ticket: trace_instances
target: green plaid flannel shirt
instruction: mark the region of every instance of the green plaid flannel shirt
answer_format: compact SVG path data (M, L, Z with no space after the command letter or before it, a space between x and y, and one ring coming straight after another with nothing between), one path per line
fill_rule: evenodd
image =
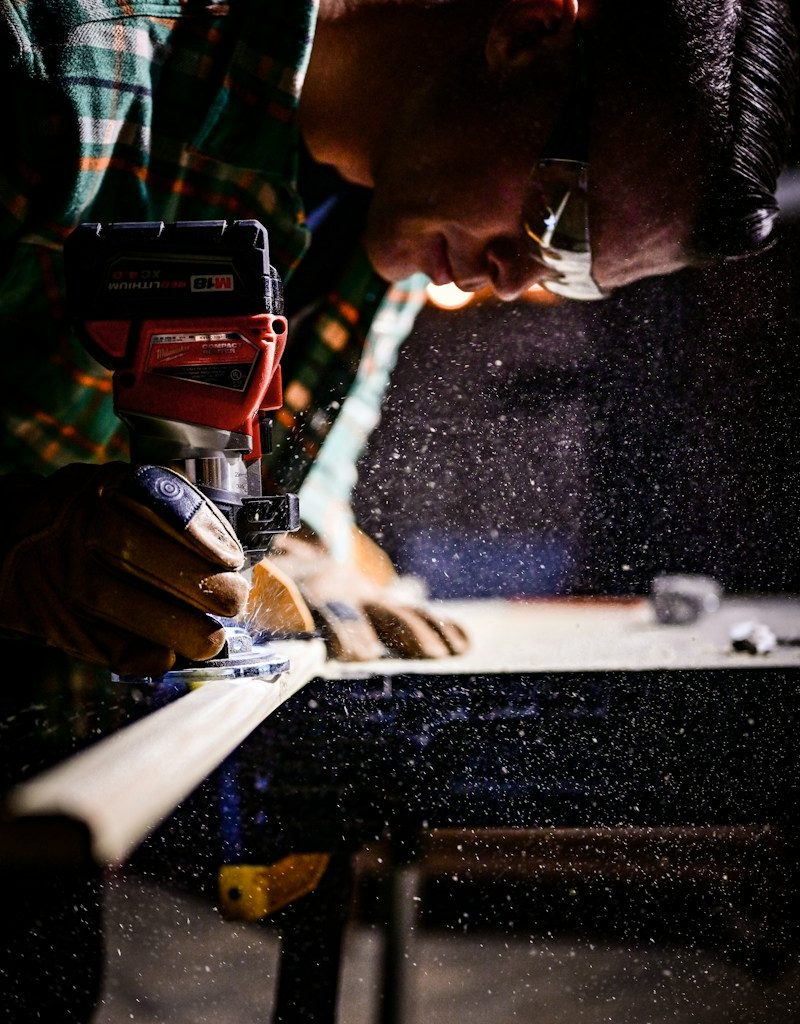
M112 408L110 376L86 353L68 326L63 299L62 242L81 221L257 218L269 228L271 260L286 279L309 244L301 200L296 191L297 149L296 111L317 15L312 0L2 0L0 55L9 133L0 153L0 315L5 362L1 469L46 472L71 462L126 458L126 439ZM357 373L375 314L380 308L380 342L369 347L355 401L379 404L399 345L423 300L420 276L388 291L359 251L333 284L314 319L293 336L284 362L285 404L276 421L276 446L268 471L277 488L298 488L325 443L327 472L316 476L313 525L327 533L323 479L342 515L353 474L352 462L365 442L363 410L341 421L356 424L357 441L331 429Z

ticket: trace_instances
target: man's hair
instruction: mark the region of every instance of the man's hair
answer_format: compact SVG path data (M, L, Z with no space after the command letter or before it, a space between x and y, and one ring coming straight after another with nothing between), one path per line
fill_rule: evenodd
M716 183L698 232L698 248L704 256L735 258L761 249L769 241L778 213L776 197L777 180L789 154L794 126L795 98L798 85L798 44L796 28L786 0L739 0L731 5L735 10L733 49L729 70L727 113L728 130L722 143Z

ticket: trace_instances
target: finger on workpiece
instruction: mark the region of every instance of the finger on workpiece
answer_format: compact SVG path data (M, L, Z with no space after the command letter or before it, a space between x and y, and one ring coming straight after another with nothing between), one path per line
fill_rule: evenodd
M451 619L438 615L430 609L416 606L415 612L427 622L440 636L448 648L450 654L456 655L465 653L471 647L471 641L463 627L458 623Z
M421 615L414 608L380 602L366 602L364 606L364 610L380 639L389 651L399 657L406 658L439 658L448 656L451 652L447 644L439 632Z
M250 585L243 575L235 571L220 571L219 561L211 561L195 550L176 543L174 539L151 524L121 513L116 507L109 516L99 521L87 545L92 557L83 561L87 577L99 561L121 577L135 578L201 611L232 618L237 617L245 611Z
M131 467L131 472L118 478L103 489L103 499L107 505L145 520L160 530L175 538L204 558L223 568L240 569L244 564L243 550L232 526L216 506L211 502L191 483L179 474L165 467L149 466Z
M191 660L205 660L219 653L225 640L225 629L219 620L130 577L126 579L113 574L99 574L93 579L91 589L81 595L80 602L76 601L76 610L83 620L98 621L132 636L140 637L158 646L166 647ZM58 628L58 623L54 622L52 628Z
M289 636L293 634L306 634L315 631L314 618L295 581L269 558L263 558L252 567L252 581L245 614L252 632L267 632L277 636Z
M312 580L302 584L302 592L327 646L329 655L343 662L369 662L384 655L386 651L369 619L360 605L331 593L329 580L324 578L318 591Z

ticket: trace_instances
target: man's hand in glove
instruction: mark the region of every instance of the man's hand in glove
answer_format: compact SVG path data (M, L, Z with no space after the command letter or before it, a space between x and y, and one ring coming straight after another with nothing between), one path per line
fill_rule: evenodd
M388 656L408 658L437 658L464 652L470 644L462 627L427 606L422 595L403 593L404 579L396 574L384 552L358 530L352 566L334 560L322 542L308 529L298 533L278 537L270 556L255 565L248 614L252 629L280 635L318 629L325 638L330 656L339 660L362 661Z
M0 585L0 627L47 643L81 659L108 667L121 674L161 675L172 667L178 654L197 661L213 657L222 647L225 635L220 623L205 613L234 618L244 610L250 585L238 571L244 563L242 548L226 518L191 483L173 471L160 467L114 463L102 466L70 465L48 477L14 476L2 478L4 530L0 539L2 578Z

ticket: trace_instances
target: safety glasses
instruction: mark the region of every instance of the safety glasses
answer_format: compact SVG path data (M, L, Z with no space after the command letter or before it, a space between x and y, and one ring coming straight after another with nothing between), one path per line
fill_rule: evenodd
M535 246L535 258L547 268L550 275L541 281L542 287L555 294L574 300L595 300L607 296L593 280L588 221L588 163L582 160L550 158L539 160L534 171L536 190L536 213L525 211L523 215L523 226L526 236Z
M534 250L534 258L547 269L541 285L550 292L570 299L595 301L608 295L593 280L588 218L589 148L590 117L588 65L585 34L575 27L575 64L572 85L561 115L540 159L532 170L529 200L523 210L523 229Z

